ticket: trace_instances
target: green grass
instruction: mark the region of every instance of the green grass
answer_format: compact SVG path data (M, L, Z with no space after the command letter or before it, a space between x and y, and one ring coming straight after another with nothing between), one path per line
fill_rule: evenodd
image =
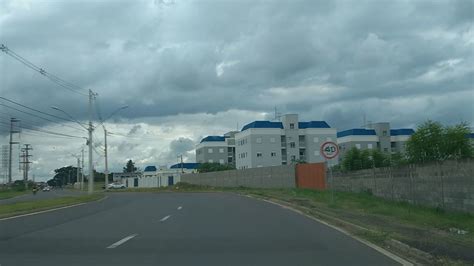
M0 190L0 200L14 197L29 193L31 193L31 191L25 191L7 190Z
M265 190L260 191L261 195L279 198L285 200L296 199L306 199L314 203L322 204L326 207L367 214L371 214L380 215L393 218L401 221L419 226L425 226L445 230L454 227L474 233L474 215L468 213L443 211L439 209L414 205L404 202L391 201L380 198L364 193L334 192L334 203L331 202L331 191L320 191L297 189L289 190Z
M103 197L103 194L98 193L98 194L87 195L75 196L70 196L51 199L38 200L25 202L21 202L9 204L0 205L0 217L6 217L38 211L54 208L77 204L80 203L88 202L97 200Z

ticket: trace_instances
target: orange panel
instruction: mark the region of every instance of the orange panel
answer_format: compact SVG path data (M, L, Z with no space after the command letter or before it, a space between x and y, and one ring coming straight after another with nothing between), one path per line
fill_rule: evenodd
M324 163L313 163L309 164L296 164L296 182L298 188L305 188L316 189L321 190L326 189L326 179L325 174L326 172Z

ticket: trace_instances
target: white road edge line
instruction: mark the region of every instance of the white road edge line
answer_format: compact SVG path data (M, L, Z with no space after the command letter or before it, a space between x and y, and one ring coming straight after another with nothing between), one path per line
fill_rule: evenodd
M182 208L182 206L180 206L176 209L179 210L183 209Z
M50 212L63 209L75 207L89 203L91 202L85 202L83 203L82 203L66 206L61 207L57 208L40 211L36 212L19 215L10 217L2 218L0 218L0 221L8 220L12 219L19 218L27 216L35 215L43 213ZM109 197L107 196L105 197L100 199L96 201L91 201L94 202L99 202Z
M135 234L128 236L118 241L107 247L108 249L112 249L115 248L131 239L137 236L139 234Z
M248 195L243 195L243 196L254 199L259 200L275 205L299 214L325 225L338 231L364 244L384 255L399 263L404 266L413 266L413 264L405 259L394 254L370 242L360 238L350 233L343 229L337 227L315 217L308 215L301 211L285 205L274 202L270 200L256 198Z
M171 216L172 215L167 215L169 216L166 216L159 221L163 222L170 218Z

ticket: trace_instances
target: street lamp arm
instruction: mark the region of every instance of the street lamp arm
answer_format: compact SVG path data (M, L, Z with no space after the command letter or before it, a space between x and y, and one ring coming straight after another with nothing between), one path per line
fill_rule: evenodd
M73 121L80 125L80 126L86 130L88 130L88 128L83 125L83 124L78 121L73 117L65 111L61 109L60 108L55 106L51 106L52 109L59 111L63 113Z
M126 109L130 106L127 105L125 106L123 106L113 111L106 119L102 120L100 124L102 125L109 119L114 115L120 111L124 109Z

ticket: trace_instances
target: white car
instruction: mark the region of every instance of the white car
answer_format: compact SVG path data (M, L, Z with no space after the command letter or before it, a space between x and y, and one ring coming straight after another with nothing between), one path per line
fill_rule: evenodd
M124 189L125 187L125 185L123 184L117 183L113 183L108 185L108 189Z
M50 187L47 186L43 188L43 189L41 190L45 192L50 191Z

